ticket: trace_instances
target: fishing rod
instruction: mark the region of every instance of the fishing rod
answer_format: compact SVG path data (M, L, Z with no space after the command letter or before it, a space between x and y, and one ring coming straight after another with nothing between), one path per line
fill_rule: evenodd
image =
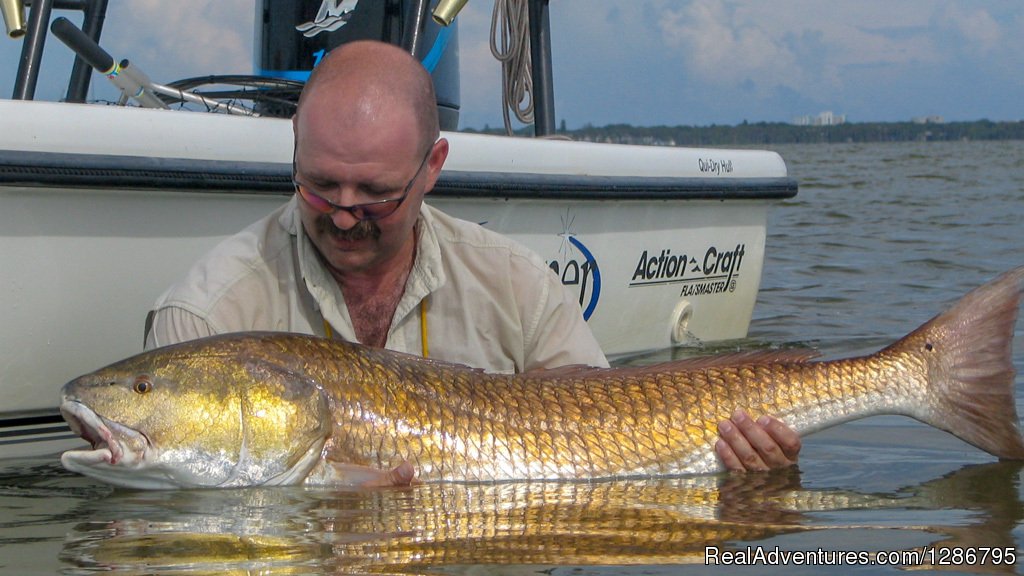
M188 102L205 106L212 111L223 111L234 114L249 116L260 116L255 110L240 105L218 101L186 90L153 82L142 70L127 59L115 62L114 58L85 33L66 18L60 17L51 24L51 32L94 69L107 77L110 82L120 90L121 98L118 104L123 106L130 99L134 99L140 106L148 108L169 108L162 96L174 101Z

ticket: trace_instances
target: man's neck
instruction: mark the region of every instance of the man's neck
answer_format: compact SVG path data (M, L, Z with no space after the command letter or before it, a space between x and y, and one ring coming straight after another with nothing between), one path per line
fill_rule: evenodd
M330 271L341 290L358 340L365 345L382 348L385 346L391 324L402 296L415 259L415 242L411 242L409 248L402 251L386 265L372 270L348 272L343 273L332 268Z

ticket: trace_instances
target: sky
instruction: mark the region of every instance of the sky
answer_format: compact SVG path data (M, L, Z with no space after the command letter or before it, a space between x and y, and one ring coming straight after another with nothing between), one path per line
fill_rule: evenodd
M745 122L788 122L800 116L830 111L852 122L903 121L922 116L940 116L948 121L1024 119L1024 2L1017 0L632 0L550 0L556 121L572 128L622 123L644 126L734 124ZM110 0L102 44L116 59L128 58L159 83L206 74L252 73L256 0ZM461 97L460 128L501 127L501 66L490 53L489 40L492 1L470 0L459 18ZM37 99L60 99L71 64L70 50L51 36L45 50ZM11 97L22 43L0 37L0 97ZM94 75L92 97L113 99L115 94L100 75ZM80 24L81 14L54 12Z

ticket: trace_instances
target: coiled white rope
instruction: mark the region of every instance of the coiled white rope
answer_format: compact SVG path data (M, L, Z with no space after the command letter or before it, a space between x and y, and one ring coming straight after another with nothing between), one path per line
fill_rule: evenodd
M506 132L509 136L513 133L509 111L513 111L518 120L526 124L532 123L534 118L534 104L532 80L529 29L529 14L527 0L495 0L490 31L490 47L493 56L502 63L502 83L503 115Z

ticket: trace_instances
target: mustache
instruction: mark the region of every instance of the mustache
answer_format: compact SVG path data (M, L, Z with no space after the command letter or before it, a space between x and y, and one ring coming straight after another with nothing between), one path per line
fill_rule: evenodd
M342 241L360 241L368 239L375 240L379 239L381 232L380 228L372 221L361 221L350 228L344 230L337 227L328 215L318 217L316 224L317 230L320 234L330 236L335 239Z

